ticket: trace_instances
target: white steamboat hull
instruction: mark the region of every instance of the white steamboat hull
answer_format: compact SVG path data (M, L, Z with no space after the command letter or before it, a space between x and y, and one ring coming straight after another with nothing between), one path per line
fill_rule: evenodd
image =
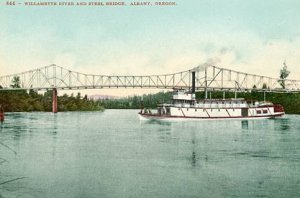
M209 120L247 120L264 119L268 119L278 117L280 117L284 115L284 113L276 113L272 115L258 116L248 116L242 117L244 116L234 117L197 117L179 116L168 116L164 115L148 114L139 114L139 119L142 121L152 120L171 121L190 121Z

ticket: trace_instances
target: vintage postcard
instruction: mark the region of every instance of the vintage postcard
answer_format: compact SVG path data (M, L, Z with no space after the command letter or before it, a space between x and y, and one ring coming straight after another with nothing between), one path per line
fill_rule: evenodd
M300 115L300 0L243 0L151 0L147 1L115 0L0 0L0 198L13 197L96 197L247 197L300 197L300 148L299 143Z

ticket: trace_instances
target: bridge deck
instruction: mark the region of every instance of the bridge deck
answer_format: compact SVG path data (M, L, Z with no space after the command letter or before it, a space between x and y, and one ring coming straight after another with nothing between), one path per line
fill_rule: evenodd
M0 82L1 90L7 90L30 89L43 90L55 88L60 90L67 89L91 89L114 88L147 88L170 89L189 89L191 86L192 75L191 77L192 70L196 72L196 89L201 90L207 89L212 90L246 91L252 90L261 91L287 92L300 92L300 80L284 80L285 87L283 89L281 84L280 86L281 79L235 71L210 65L201 65L192 69L180 72L169 74L138 76L114 76L87 74L82 73L69 70L55 64L24 72L4 76L0 76ZM17 88L11 86L14 78L19 78L19 80L21 87Z

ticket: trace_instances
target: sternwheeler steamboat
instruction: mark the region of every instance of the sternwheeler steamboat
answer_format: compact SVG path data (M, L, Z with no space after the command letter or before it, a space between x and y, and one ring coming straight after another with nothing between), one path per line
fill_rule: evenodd
M169 121L176 120L207 120L230 119L254 119L273 118L283 116L285 112L283 107L278 104L274 104L270 102L254 102L236 98L232 99L213 99L195 100L195 76L193 72L192 89L190 93L185 90L178 90L174 91L173 96L172 103L162 104L158 105L157 111L153 113L149 110L145 109L141 109L139 113L140 120L165 120Z

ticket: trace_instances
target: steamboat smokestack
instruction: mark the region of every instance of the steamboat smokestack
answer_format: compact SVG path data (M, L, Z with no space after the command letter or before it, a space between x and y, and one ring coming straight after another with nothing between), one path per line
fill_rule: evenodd
M193 71L192 74L192 91L191 89L192 94L195 94L195 71Z

